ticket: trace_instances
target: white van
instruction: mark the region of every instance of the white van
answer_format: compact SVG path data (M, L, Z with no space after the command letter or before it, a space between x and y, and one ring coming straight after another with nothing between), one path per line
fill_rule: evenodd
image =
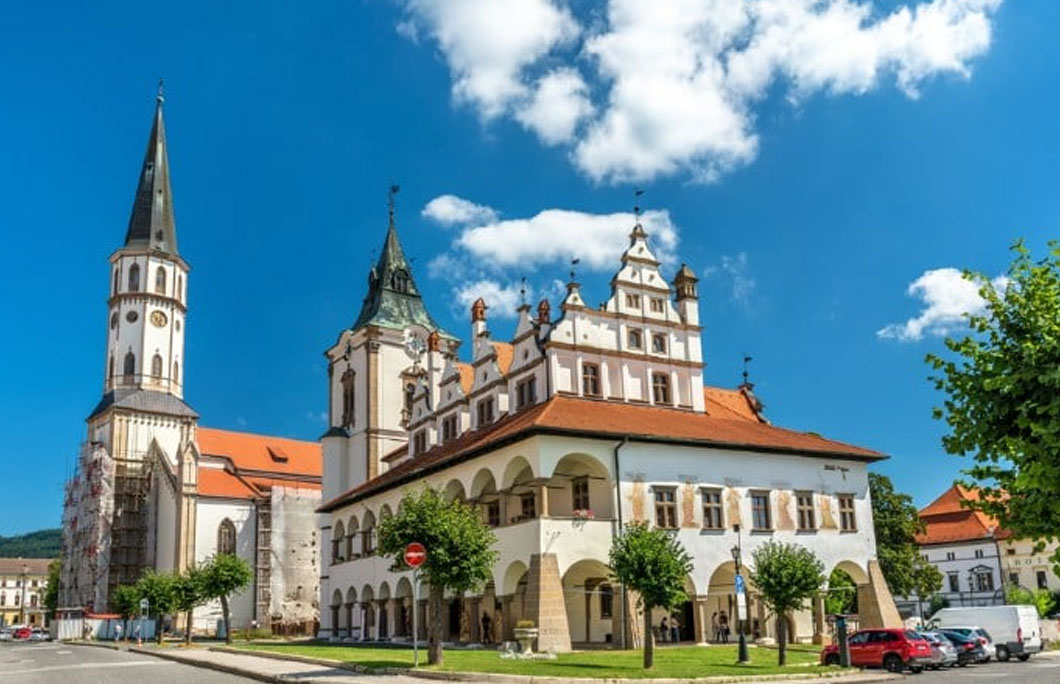
M1038 614L1035 606L1019 605L999 606L943 608L933 615L929 622L935 628L957 628L978 627L989 633L995 644L997 660L1006 661L1014 655L1024 661L1032 654L1040 651L1042 646Z

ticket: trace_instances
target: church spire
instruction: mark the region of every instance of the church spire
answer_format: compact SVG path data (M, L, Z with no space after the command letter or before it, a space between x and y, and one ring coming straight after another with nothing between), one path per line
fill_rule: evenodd
M164 98L162 81L160 79L156 101L156 107L152 126L144 158L125 240L125 247L165 252L174 256L178 255L176 232L163 113Z

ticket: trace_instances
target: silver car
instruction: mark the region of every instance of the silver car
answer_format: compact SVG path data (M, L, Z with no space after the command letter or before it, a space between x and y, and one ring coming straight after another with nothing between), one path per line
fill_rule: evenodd
M933 670L937 670L943 667L953 667L957 666L959 660L957 651L952 642L943 635L936 632L920 632L921 636L931 645L932 655L931 663L927 666Z

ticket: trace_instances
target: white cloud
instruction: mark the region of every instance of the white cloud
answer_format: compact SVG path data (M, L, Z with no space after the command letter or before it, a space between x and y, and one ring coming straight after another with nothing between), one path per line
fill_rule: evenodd
M497 214L492 208L480 205L451 194L446 194L434 198L421 210L421 215L442 225L448 227L459 224L482 223L489 223L497 220Z
M514 318L523 299L520 283L513 283L503 284L497 280L487 279L483 279L464 283L454 289L455 300L460 306L463 311L467 312L474 301L481 297L487 304L489 317ZM529 302L531 294L527 288L526 297Z
M903 4L887 13L871 0L609 0L604 14L580 22L560 0L405 0L406 18L438 44L452 74L454 100L473 106L484 120L510 115L548 144L569 144L574 165L594 180L615 182L641 180L683 172L705 182L754 159L759 143L755 128L755 108L775 83L783 82L794 102L821 92L835 95L866 93L891 77L904 94L915 98L925 80L946 73L967 79L971 60L987 51L991 41L991 17L1003 0L925 0Z
M979 284L964 278L961 271L951 267L925 271L921 276L911 283L907 289L908 296L921 300L924 306L919 315L901 323L891 324L877 331L877 337L902 341L917 341L926 336L944 336L958 329L966 327L966 316L971 315L981 315L985 310L985 303L979 294ZM1007 287L1008 279L1002 275L990 282L998 290Z
M751 306L757 283L750 271L749 264L749 258L746 252L740 252L735 255L722 255L719 264L706 267L703 271L703 278L719 278L727 290L732 301L742 307L747 308Z

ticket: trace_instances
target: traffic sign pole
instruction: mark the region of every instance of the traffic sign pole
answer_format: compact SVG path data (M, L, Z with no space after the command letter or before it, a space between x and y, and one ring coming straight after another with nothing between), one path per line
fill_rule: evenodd
M407 566L413 569L414 591L413 618L413 633L414 667L418 667L419 661L418 636L419 590L420 580L420 573L419 568L426 560L427 552L424 546L416 541L408 544L404 552L403 557Z

